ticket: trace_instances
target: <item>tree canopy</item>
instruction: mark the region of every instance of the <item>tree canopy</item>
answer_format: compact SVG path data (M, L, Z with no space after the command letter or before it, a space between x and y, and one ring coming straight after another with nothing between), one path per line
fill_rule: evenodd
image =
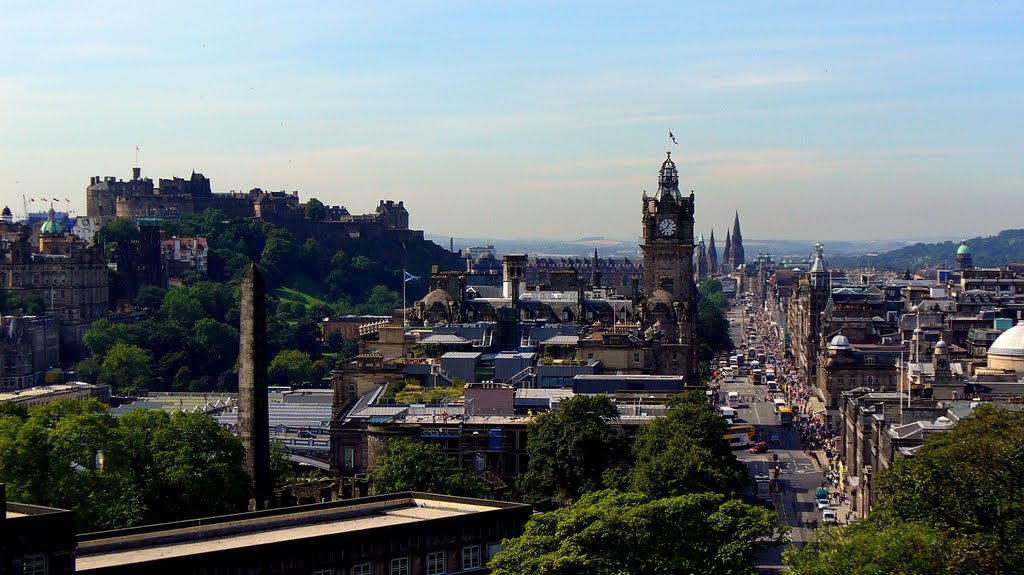
M604 486L603 474L617 462L629 456L622 436L607 423L619 417L618 409L606 395L578 395L561 402L558 411L541 414L528 427L527 449L529 460L527 472L521 476L519 488L534 501L549 500L560 504L574 501L586 492L600 489Z
M786 559L794 574L869 573L883 572L918 573L1017 573L1024 559L1024 412L983 405L947 432L931 434L913 457L896 460L891 468L880 475L877 482L878 500L868 520L824 536L804 549L787 550Z
M369 475L374 495L410 491L418 491L460 496L479 496L487 490L486 485L475 475L459 467L455 461L444 456L439 447L425 443L401 440L396 440L388 443L375 468Z
M721 494L704 493L657 499L638 493L624 493L608 490L586 494L571 506L535 516L528 522L523 536L505 542L506 548L498 553L489 565L494 575L518 575L524 573L554 575L586 573L596 575L673 575L683 573L730 574L755 572L755 553L782 540L784 533L774 512L760 507L750 506Z
M632 471L631 484L633 490L645 493L655 498L707 492L733 494L741 488L746 477L746 470L722 439L727 429L723 419L715 414L703 393L692 391L672 398L667 416L657 418L639 429L633 447L635 465Z
M242 466L243 450L240 441L205 414L136 410L116 419L107 414L105 406L93 400L84 401L62 400L21 411L7 409L0 418L0 479L6 486L10 500L75 510L79 532L177 520L244 510L250 481Z

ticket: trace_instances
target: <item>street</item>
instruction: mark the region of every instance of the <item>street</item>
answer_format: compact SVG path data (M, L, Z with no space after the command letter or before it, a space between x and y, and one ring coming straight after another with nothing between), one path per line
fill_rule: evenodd
M778 466L777 490L772 496L782 524L789 526L791 542L803 545L811 536L812 530L804 527L809 521L822 519L815 500L815 490L823 485L824 477L819 465L804 451L794 427L780 425L773 402L766 399L769 394L767 385L754 385L749 374L721 383L722 397L733 390L741 396L737 425L754 425L758 441L768 441L772 435L778 435L780 443L770 444L767 452L755 454L745 448L736 450L737 458L748 466L748 476L767 475L775 479L774 468ZM729 310L728 316L731 320L730 335L739 353L745 351L746 333L750 318L745 315L742 303ZM763 573L777 572L781 567L782 547L763 551L759 556L759 564ZM748 491L753 494L753 484Z

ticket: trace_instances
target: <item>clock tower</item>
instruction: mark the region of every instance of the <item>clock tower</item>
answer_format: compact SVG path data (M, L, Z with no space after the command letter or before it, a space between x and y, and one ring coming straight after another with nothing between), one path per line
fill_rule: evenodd
M658 373L687 376L688 382L696 383L696 290L693 267L694 241L694 193L684 196L680 193L678 172L669 152L661 167L656 195L650 197L644 192L642 200L642 217L643 231L641 247L643 253L645 309L644 318L645 330L657 326L662 339L663 361L659 362Z

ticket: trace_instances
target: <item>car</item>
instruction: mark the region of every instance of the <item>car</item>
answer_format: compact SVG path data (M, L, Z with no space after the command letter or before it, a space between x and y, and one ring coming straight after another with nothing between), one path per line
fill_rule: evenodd
M769 442L772 444L780 444L781 442L780 436L777 434L772 434L769 438Z
M769 447L767 442L762 441L757 443L749 449L750 453L763 453L768 451Z
M817 505L819 510L824 510L830 508L831 504L828 498L822 498L817 500Z
M304 430L298 432L297 436L298 438L311 439L316 438L316 435L310 431Z
M822 511L822 522L826 524L837 524L838 520L836 510L830 508Z

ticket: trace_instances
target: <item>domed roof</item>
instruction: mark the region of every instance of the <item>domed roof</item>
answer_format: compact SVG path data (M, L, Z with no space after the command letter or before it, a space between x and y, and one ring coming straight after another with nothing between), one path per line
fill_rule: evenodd
M851 349L851 345L849 339L843 335L840 334L833 337L828 347L831 350L847 350Z
M55 235L64 233L63 225L55 219L55 211L51 206L48 219L41 225L40 232L43 234Z
M935 344L935 349L948 349L948 344L945 340L941 339Z
M971 251L967 244L965 238L961 243L957 250L957 255L970 255Z
M483 251L477 259L477 261L494 260L495 258L494 254L490 251Z
M434 304L439 302L446 305L455 301L448 292L440 288L436 288L427 294L422 300L426 308L430 308Z
M988 350L988 355L1024 357L1024 321L1021 321L1015 326L1007 330L996 339Z
M651 295L649 299L652 304L661 303L672 304L673 300L672 294L665 290L659 289L654 291Z

